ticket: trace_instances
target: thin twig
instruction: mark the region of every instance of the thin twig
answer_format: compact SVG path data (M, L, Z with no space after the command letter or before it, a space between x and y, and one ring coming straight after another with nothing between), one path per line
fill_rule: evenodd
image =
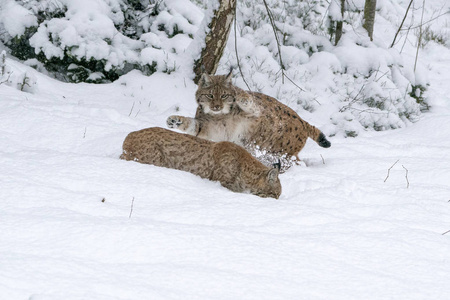
M415 26L411 26L407 29L402 29L402 31L407 30L420 28L422 26L432 22L437 19L445 15L450 13L450 12L447 12L443 13L433 18L429 19L429 20L424 22L419 25Z
M247 87L250 92L251 90L246 80L245 79L241 68L239 56L238 54L237 43L237 5L235 5L235 9L234 26L234 32L235 50L236 58L239 71L243 80Z
M419 51L420 46L422 42L422 30L423 20L425 5L425 0L423 0L423 4L422 11L419 33L419 38L416 53L414 67L414 73L416 70L417 62Z
M392 43L390 47L391 49L394 45L397 37L400 32L406 18L409 10L414 0L411 0L408 6L403 19L395 35Z
M349 104L342 107L339 111L339 112L343 112L350 108L352 104L359 100L358 97L362 92L365 87L366 84L363 84L358 92L355 96L349 103Z
M323 164L325 164L325 161L322 155L320 153L320 155L322 159Z
M401 166L405 169L406 173L405 177L407 182L407 188L409 188L408 172L408 169L406 169L403 165Z
M0 82L0 85L4 83L10 82L9 81L11 76L13 72L13 71L9 73L8 76L4 81Z
M133 197L132 199L130 212L129 217L130 220L133 211L134 199L136 198Z
M302 91L306 91L304 89L299 86L290 78L285 74L283 75L293 84L299 89ZM318 102L317 99L316 101Z
M450 230L447 231L442 234L443 235L444 235L450 232Z
M284 65L282 60L280 44L277 33L277 31L274 19L273 18L272 12L270 10L267 4L266 0L263 0L263 2L265 6L271 25L272 26L276 41L277 45L280 63L281 67L282 77L282 82L284 85L284 75L285 77L284 70Z
M85 129L84 133L83 138L85 138L87 129L87 127L85 127Z
M390 173L390 170L398 163L399 159L388 169L388 171L387 175L384 181L385 183L389 177Z
M134 101L131 109L129 115L130 116L133 110L135 103Z

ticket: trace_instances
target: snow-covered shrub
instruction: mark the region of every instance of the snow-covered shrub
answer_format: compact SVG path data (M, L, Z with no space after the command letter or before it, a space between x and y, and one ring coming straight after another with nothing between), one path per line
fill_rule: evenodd
M397 50L391 49L381 43L371 42L362 26L363 0L346 1L345 13L343 19L337 1L315 0L288 0L284 1L266 0L270 11L269 14L263 0L238 2L237 31L237 51L243 78L239 72L235 70L238 85L271 95L305 115L301 110L318 113L326 124L326 118L330 118L332 126L326 125L325 132L330 135L341 134L348 136L357 136L362 129L383 130L403 127L407 124L418 119L424 106L425 100L416 101L415 85L422 91L427 82L417 82L412 65L407 65ZM230 37L229 46L221 62L222 73L231 65L237 66L234 37ZM337 46L333 45L334 40L330 33L331 22L344 20L344 34ZM384 3L380 9L389 13L390 4ZM268 13L274 20L276 36Z
M340 10L340 0L266 0L268 9L263 0L243 0L237 2L237 30L232 30L218 73L226 73L230 65L235 67L236 85L273 96L296 110L307 120L312 112L327 135L341 134L356 137L361 130L383 130L402 127L418 119L422 110L428 109L426 98L426 67L414 70L410 55L403 55L401 49L392 49L377 30L381 24L384 31L394 34L403 17L407 4L392 0L378 1L374 42L370 41L362 26L362 14L365 0L345 1L344 16ZM147 75L157 72L184 72L187 77L192 77L192 66L200 51L208 24L217 1L195 0L4 0L0 2L0 40L10 48L13 54L40 70L44 67L58 78L69 81L98 83L111 81L133 69L138 69ZM422 46L431 41L449 46L450 32L447 27L435 27L430 22L424 32ZM338 21L344 23L343 36L335 47L334 29ZM410 37L402 37L406 44L405 49L414 43L415 36L412 32ZM408 26L415 27L414 18L410 18Z
M139 69L149 75L156 71L169 73L177 69L176 56L185 50L192 39L201 18L200 10L187 0L149 1L123 0L4 0L1 9L0 29L4 29L5 33L1 38L4 43L12 49L12 54L21 59L37 58L50 71L56 73L59 78L74 82L100 82L111 81L133 69ZM9 17L12 13L15 17L13 20Z

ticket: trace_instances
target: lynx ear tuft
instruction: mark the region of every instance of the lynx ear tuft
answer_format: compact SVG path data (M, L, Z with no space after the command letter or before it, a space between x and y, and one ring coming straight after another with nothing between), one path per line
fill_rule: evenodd
M211 77L207 73L203 73L201 77L199 82L199 86L206 87L204 86L209 86L211 82Z
M268 172L267 176L267 180L270 184L274 184L275 183L277 179L279 174L279 170L277 168L273 168Z
M231 84L232 82L231 83L233 72L233 67L230 67L230 71L229 72L226 76L226 82L227 84Z

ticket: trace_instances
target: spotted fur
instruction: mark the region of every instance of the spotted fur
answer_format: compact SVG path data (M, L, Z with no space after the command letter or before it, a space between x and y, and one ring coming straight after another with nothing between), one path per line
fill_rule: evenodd
M281 191L281 186L278 176L278 168L267 168L241 147L231 142L213 142L189 135L178 133L165 129L154 127L132 132L127 136L123 144L123 153L120 159L136 161L147 164L186 171L213 181L218 181L225 187L236 192L248 192L263 197L279 198Z
M261 93L245 91L231 84L231 71L230 74L212 76L205 74L201 77L196 95L198 106L195 118L174 115L167 118L167 127L179 129L191 135L215 141L230 141L246 147L250 145L280 156L295 156L298 160L298 154L303 148L308 137L314 140L322 147L329 148L331 144L320 130L301 119L295 111L271 97Z

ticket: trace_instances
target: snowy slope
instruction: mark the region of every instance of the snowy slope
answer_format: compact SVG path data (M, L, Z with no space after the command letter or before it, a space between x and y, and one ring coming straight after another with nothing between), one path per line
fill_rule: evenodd
M332 147L324 150L311 141L300 154L307 166L296 166L281 176L283 194L279 200L259 198L251 195L233 193L214 182L207 181L188 173L118 160L122 141L128 132L150 126L164 126L166 116L176 112L191 116L195 110L193 82L173 75L155 75L147 78L134 71L114 83L105 85L65 84L36 73L37 89L33 95L5 85L0 85L0 186L0 299L388 299L447 299L450 292L450 235L441 235L450 229L450 162L448 158L450 121L450 50L435 45L428 50L433 86L429 88L433 109L419 122L404 129L385 132L368 132L356 139L335 137L331 139ZM9 65L16 70L35 71L8 59ZM313 123L313 116L303 116Z
M332 148L324 149L309 141L300 155L304 162L280 176L283 192L279 200L258 198L252 195L234 193L217 184L184 172L119 160L123 140L130 131L153 126L165 127L166 116L174 114L193 116L195 111L194 95L196 86L178 71L170 75L157 73L148 78L135 71L108 85L68 84L51 79L10 58L6 61L18 81L25 72L37 83L27 92L20 92L14 85L0 84L0 299L64 300L97 299L431 299L450 299L450 231L450 146L450 49L431 42L420 53L421 74L431 84L426 93L432 110L421 115L421 120L400 129L380 132L360 131L358 138L331 137ZM326 112L309 113L299 109L301 117L322 129L331 125ZM409 64L414 60L415 48L411 40L401 57ZM390 39L393 28L381 18L376 34L380 38L386 30ZM400 13L393 13L392 18L399 18Z

